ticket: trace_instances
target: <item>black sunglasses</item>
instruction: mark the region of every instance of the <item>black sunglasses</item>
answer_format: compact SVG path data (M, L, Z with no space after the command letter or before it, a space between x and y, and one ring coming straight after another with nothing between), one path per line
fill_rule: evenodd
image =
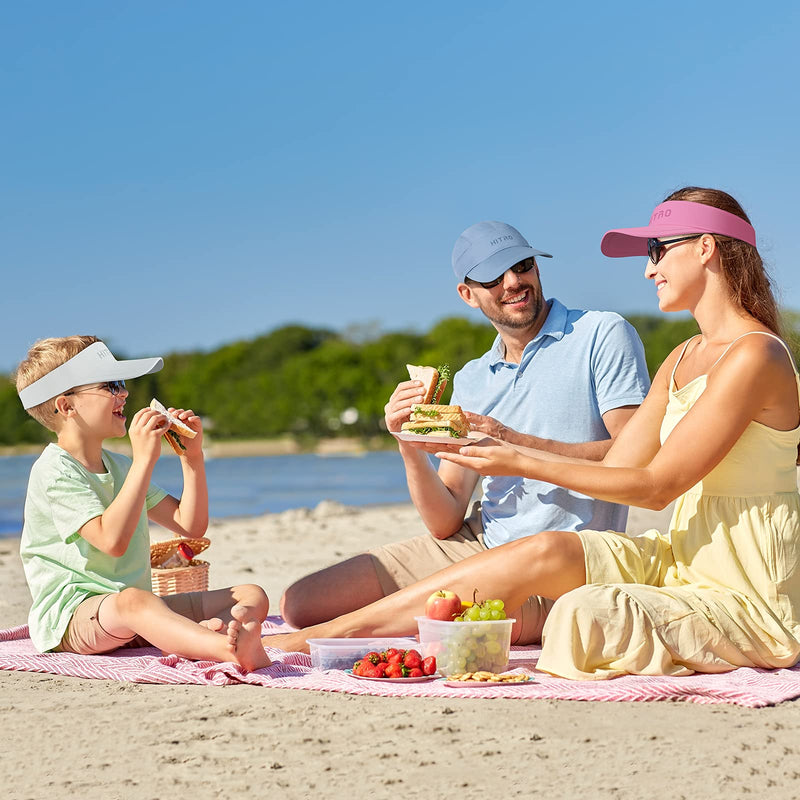
M523 274L533 269L536 264L535 258L531 257L512 265L509 269L516 274ZM476 281L470 278L466 278L467 283L480 285L482 288L489 289L493 288L500 284L504 278L505 272L497 278L491 281L485 282Z
M671 244L688 241L699 238L705 234L694 234L670 239L662 240L651 238L647 240L647 246L649 259L654 265L658 264L661 259L664 255L666 251L665 246Z
M65 396L72 395L77 393L91 390L102 389L106 390L113 396L118 396L125 388L125 380L115 380L102 383L95 386L89 386L78 389L72 390L62 393Z

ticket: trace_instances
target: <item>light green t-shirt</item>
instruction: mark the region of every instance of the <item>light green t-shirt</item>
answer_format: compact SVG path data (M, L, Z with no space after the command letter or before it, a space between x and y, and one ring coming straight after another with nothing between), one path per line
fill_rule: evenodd
M119 492L132 463L128 457L102 450L102 458L108 472L101 474L92 473L58 445L49 444L32 467L27 492L20 552L27 581L33 601L29 616L30 637L40 652L45 652L58 645L77 606L90 596L118 592L127 587L151 590L147 511L166 497L168 493L154 484L149 485L145 505L125 554L119 557L107 555L82 538L78 532L86 522L103 514Z

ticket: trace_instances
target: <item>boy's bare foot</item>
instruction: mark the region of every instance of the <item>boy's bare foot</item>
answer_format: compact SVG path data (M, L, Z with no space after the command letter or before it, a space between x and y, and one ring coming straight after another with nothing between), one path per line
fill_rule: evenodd
M231 610L232 620L228 625L227 634L232 653L232 659L246 670L252 671L268 666L272 663L264 650L260 637L261 625L260 621L249 618L253 610L243 606L234 606Z
M294 652L309 653L309 647L306 638L307 634L302 631L297 631L290 633L276 634L264 636L261 641L263 646L280 649L286 652Z

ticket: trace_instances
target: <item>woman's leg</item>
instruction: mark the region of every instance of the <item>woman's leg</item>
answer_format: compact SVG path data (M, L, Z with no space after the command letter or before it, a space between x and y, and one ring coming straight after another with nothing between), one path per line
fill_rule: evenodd
M554 599L585 583L585 566L583 546L575 532L547 531L475 555L364 607L331 620L290 634L269 635L262 640L265 645L291 651L308 652L307 638L323 638L412 635L418 630L413 617L423 615L426 601L430 594L442 588L450 589L463 598L470 598L476 588L482 598L501 598L509 609L517 609L533 594Z

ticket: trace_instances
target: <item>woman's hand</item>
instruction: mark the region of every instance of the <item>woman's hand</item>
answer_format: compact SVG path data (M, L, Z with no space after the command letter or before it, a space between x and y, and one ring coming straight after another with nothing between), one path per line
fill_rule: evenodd
M498 440L487 438L475 444L463 447L456 452L441 451L436 453L436 457L474 471L482 475L504 475L530 477L526 472L535 464L536 459L523 455L514 447Z

